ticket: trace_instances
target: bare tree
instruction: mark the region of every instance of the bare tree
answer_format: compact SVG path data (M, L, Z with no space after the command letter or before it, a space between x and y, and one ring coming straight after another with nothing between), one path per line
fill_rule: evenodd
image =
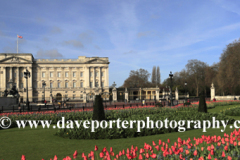
M199 96L199 92L204 92L204 90L206 94L205 83L205 70L208 65L205 63L195 59L193 60L189 60L187 65L186 66L187 71L189 75L189 80L194 82L194 85L196 89L196 94L197 98Z
M149 80L150 73L146 70L141 68L141 69L134 71L135 70L131 70L129 76L124 82L123 86L128 88L131 87L145 87L149 85L148 78Z

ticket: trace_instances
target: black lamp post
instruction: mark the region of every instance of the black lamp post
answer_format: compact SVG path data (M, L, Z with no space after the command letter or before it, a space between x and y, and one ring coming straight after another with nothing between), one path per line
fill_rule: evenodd
M171 71L170 72L169 77L171 81L170 89L171 87L170 92L171 107L172 105L173 107L172 94L172 81L173 75Z
M26 105L28 109L29 110L30 110L29 106L28 93L28 78L30 78L30 73L26 68L26 72L24 72L24 78L26 78L26 90L27 96Z
M184 86L185 90L185 103L186 101L186 90L187 82L184 83L185 88Z
M44 92L44 98L43 102L45 102L45 89L46 83L44 82L43 81L42 85L44 89L43 94Z

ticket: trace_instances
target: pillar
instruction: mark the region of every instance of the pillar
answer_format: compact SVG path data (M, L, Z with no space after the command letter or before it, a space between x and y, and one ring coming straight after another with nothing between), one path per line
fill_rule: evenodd
M13 68L11 66L9 69L10 73L9 71L9 79L10 81L12 79L13 81L12 77L13 79L12 74L12 72Z
M98 76L99 80L99 82L98 80L99 84L100 89L102 87L101 84L101 67L99 67L99 78Z
M211 99L212 101L215 97L215 88L213 82L211 85Z
M179 100L178 94L178 90L176 86L175 95L175 100Z
M93 67L93 83L92 84L94 89L95 87L95 79L96 81L95 74L95 67Z
M156 93L156 101L159 101L159 92L160 90L157 86L155 91Z
M105 85L108 89L109 85L109 70L107 66L106 71L106 76L105 83L106 83Z
M6 85L6 75L7 71L6 73L7 67L3 67L3 88L7 89L5 88L7 88Z
M19 67L17 67L16 80L16 87L18 90L18 92L20 87L19 86L19 78L20 80L19 75Z
M85 67L85 84L86 88L87 88L91 87L89 85L90 78L89 76L90 68L89 67Z

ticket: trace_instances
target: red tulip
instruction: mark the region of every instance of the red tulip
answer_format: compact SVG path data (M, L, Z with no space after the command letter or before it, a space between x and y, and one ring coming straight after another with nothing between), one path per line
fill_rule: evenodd
M82 153L82 158L86 157L85 156L85 155L86 154ZM55 156L56 156L56 155L55 154ZM55 157L54 156L54 158L55 158Z
M193 154L195 156L197 156L197 150L195 150Z
M102 152L100 152L99 156L100 154L100 158L103 158L104 157L104 153Z
M25 155L22 155L21 160L26 160Z
M140 150L140 155L142 152L143 154L145 150L142 148Z
M212 160L210 159L212 159L210 153L208 156L208 159Z
M95 144L95 151L99 150L98 149L98 148Z
M159 146L157 146L159 145L155 146L156 150L159 151Z
M73 155L73 158L76 159L78 154L77 150L76 150Z
M162 143L160 139L159 141L159 145L163 144Z
M143 159L142 155L140 153L138 159L141 160Z
M189 154L189 150L185 150L187 156Z
M145 157L148 159L149 157L149 153L146 153Z
M123 148L122 153L122 155L125 155L125 150Z
M224 148L226 152L228 150L228 146L226 146Z
M53 160L58 160L56 155L55 155Z
M153 146L156 146L155 142L153 140L152 142Z
M149 156L155 159L157 157L158 156L154 153Z
M222 157L225 157L225 152L223 150L222 155Z
M232 160L232 157L228 156L228 158L227 156L228 160Z
M167 142L170 143L170 139L168 139Z
M110 152L113 152L113 150L111 146L110 148Z

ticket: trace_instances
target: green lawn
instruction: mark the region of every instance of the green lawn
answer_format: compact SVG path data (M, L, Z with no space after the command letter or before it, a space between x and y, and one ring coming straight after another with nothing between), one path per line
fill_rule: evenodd
M20 129L16 128L4 130L0 130L0 159L9 160L16 160L21 159L21 155L24 154L27 160L40 160L43 158L47 160L54 157L56 154L60 160L67 156L72 156L72 155L76 149L79 154L79 160L82 152L89 153L92 149L93 151L96 144L101 150L104 146L108 148L113 147L113 151L116 153L121 150L131 147L131 145L138 146L138 148L144 147L144 143L152 144L152 141L158 142L159 139L165 141L169 138L172 142L177 141L177 138L180 137L184 139L196 137L200 137L202 135L218 135L223 136L224 132L223 134L219 129L208 129L207 132L202 132L202 130L193 130L180 133L173 133L165 134L143 137L123 139L105 140L76 140L64 139L54 135L54 133L57 131L53 129L44 129L40 128L36 129L30 129L28 126L24 129ZM210 112L218 112L226 108L232 107L236 107L236 105L231 105L227 106L218 106L215 108L207 110ZM229 133L235 129L229 129L229 125L225 131L225 133ZM235 117L234 118L240 120L240 117Z

